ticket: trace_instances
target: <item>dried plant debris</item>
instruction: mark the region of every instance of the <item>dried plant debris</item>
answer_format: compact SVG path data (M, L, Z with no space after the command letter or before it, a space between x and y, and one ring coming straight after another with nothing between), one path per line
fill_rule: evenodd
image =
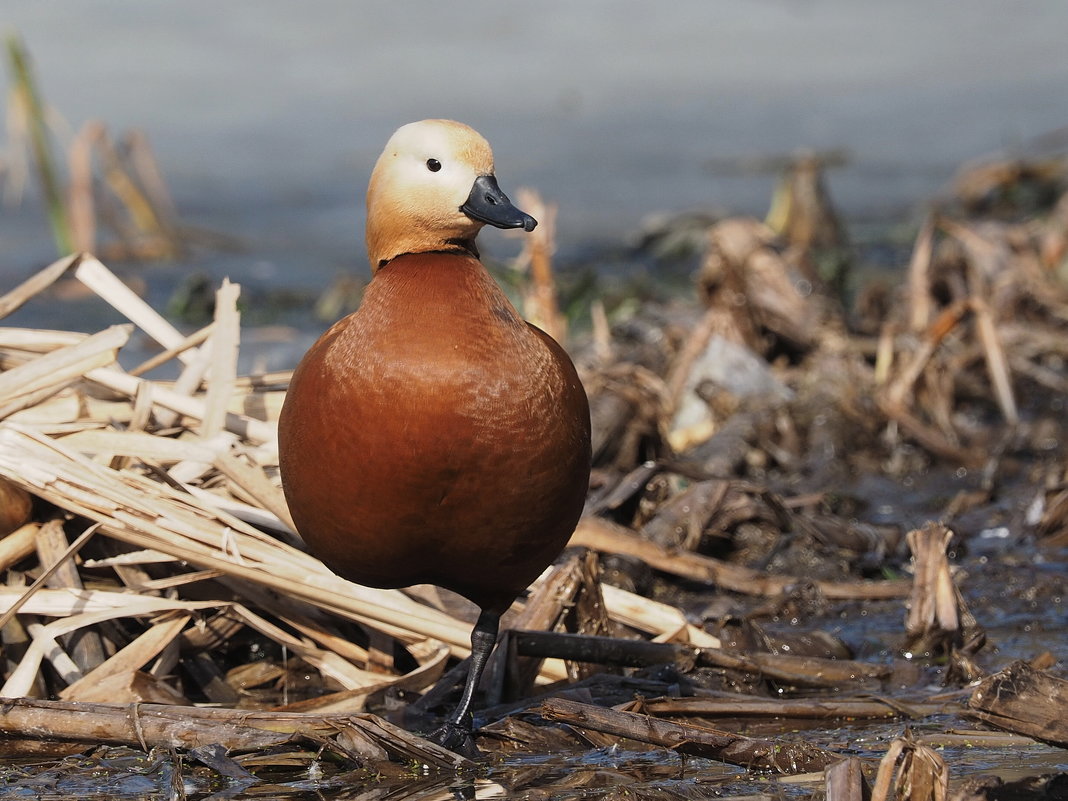
M56 155L51 141L58 113L45 104L35 80L30 57L20 38L10 33L5 43L12 81L7 123L12 148L11 159L21 164L19 172L30 173L30 167L21 165L26 150L41 188L56 245L60 255L80 250L93 251L108 259L160 260L176 258L197 235L179 225L177 213L146 135L141 131L129 131L116 143L102 122L90 119L71 139L64 159Z
M906 801L946 801L948 794L948 771L944 759L933 749L915 741L911 734L906 735L893 741L881 761L871 794L872 801L889 801L894 798Z
M974 690L969 700L971 715L996 727L1054 744L1062 748L1068 748L1068 682L1019 660L1004 670L985 678Z
M564 797L611 796L625 786L637 797L696 797L691 775L725 788L750 773L815 775L829 797L942 799L958 790L952 749L992 735L965 727L965 717L1027 735L999 748L1064 747L1049 706L1065 657L1063 600L1067 465L1063 454L1067 302L1063 205L1038 222L932 216L921 225L904 279L893 300L846 313L834 288L816 271L819 249L850 251L811 163L793 175L795 198L775 231L754 219L709 221L696 296L612 321L601 306L592 340L573 344L592 405L595 468L584 514L567 550L510 611L478 698L479 749L490 756L468 790ZM279 483L275 423L289 375L238 375L239 287L226 281L213 292L211 320L197 331L179 331L92 255L60 259L0 297L1 318L63 279L109 301L129 322L91 333L0 328L0 633L2 637L0 732L13 755L98 746L142 752L154 781L178 781L206 770L233 783L291 781L369 783L441 793L434 771L470 776L471 763L421 740L457 694L474 608L462 598L430 587L378 591L341 580L305 551L289 517ZM552 238L531 243L528 309L560 334L566 329L551 270ZM130 369L119 358L133 335L158 343L159 355ZM1038 647L1005 624L1005 607L1054 634ZM1051 651L1045 673L1004 667L1013 658L1040 659L1030 649ZM27 787L51 774L29 768L19 780ZM175 381L152 378L161 365L178 369ZM102 765L127 759L114 750L96 755ZM995 788L977 784L969 792L998 798Z

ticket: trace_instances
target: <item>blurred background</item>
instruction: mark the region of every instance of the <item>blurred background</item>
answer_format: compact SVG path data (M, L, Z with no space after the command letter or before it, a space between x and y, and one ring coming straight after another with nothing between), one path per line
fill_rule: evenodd
M363 195L373 162L391 132L406 121L441 116L468 122L494 145L500 184L511 195L525 185L558 206L556 270L564 285L579 275L637 282L647 291L685 291L693 264L684 251L671 259L636 247L655 214L767 214L779 175L792 155L805 148L824 158L825 185L854 243L871 246L861 256L877 268L901 268L924 208L946 194L961 164L979 158L1039 157L1064 151L1068 84L1068 5L1058 2L858 3L847 0L686 0L654 6L637 2L348 2L344 0L146 3L127 0L69 3L6 0L0 24L26 47L62 181L74 143L89 121L100 121L119 150L127 131L143 132L183 233L181 248L151 259L98 247L106 263L137 283L155 306L184 314L175 297L190 292L191 276L216 283L224 274L243 284L250 324L282 322L310 337L328 324L311 312L321 293L347 275L358 288L369 275L363 248ZM30 149L9 95L0 159L4 203L0 217L0 292L57 257ZM91 329L107 320L110 310L95 300L60 305L35 300L8 319L11 324ZM490 230L483 235L484 252L501 261L518 251L518 240Z

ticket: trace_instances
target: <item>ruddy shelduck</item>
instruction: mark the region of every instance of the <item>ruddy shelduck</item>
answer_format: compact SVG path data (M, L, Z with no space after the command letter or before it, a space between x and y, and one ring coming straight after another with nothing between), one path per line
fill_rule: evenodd
M474 751L470 708L480 677L497 638L501 615L564 547L582 511L590 473L590 414L586 395L570 358L551 337L523 320L481 263L474 240L483 225L532 231L537 221L514 206L496 183L491 147L476 131L452 120L425 120L400 127L390 138L373 171L367 195L367 246L373 275L358 310L333 325L308 352L293 375L278 426L283 487L297 528L311 550L339 575L365 585L391 588L431 582L467 597L482 609L472 633L470 666L459 706L429 738L460 753Z

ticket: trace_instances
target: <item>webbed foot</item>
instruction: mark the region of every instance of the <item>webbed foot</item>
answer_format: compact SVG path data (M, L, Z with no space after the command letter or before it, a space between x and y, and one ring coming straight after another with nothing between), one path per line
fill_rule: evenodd
M470 726L464 726L448 720L428 735L426 739L469 759L476 759L481 755L475 743L475 739Z

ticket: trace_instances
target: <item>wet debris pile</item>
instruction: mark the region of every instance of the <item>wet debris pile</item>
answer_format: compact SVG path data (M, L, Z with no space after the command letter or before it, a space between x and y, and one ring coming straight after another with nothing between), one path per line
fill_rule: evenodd
M975 220L934 213L921 227L901 286L867 290L850 312L821 278L814 227L791 222L807 238L798 245L755 220L727 219L710 224L695 302L651 305L626 318L595 312L593 336L576 353L592 403L595 463L587 507L569 548L512 609L482 687L479 748L490 756L653 748L733 766L721 781L737 781L743 771L824 776L829 797L946 798L953 769L933 748L941 742L1003 738L980 722L1063 747L1064 692L1051 654L1031 653L1018 665L989 649L981 610L968 608L984 575L955 561L993 532L1054 548L1068 544L1068 467L1064 459L1068 294L1065 278L1068 229L1055 212L1035 222ZM3 653L0 728L8 752L27 753L32 741L181 751L225 777L327 763L394 777L404 764L456 769L469 763L409 733L429 730L456 691L475 608L433 587L386 592L346 583L305 552L292 529L278 480L275 423L289 375L237 375L239 287L226 281L217 290L212 323L193 334L179 332L90 254L64 258L0 297L0 318L61 280L81 282L131 321L93 334L0 328L0 549ZM550 237L534 240L524 258L534 272L525 310L562 334L564 323L553 285ZM802 730L861 725L896 720L900 737L872 748L839 736L814 740ZM852 643L841 620L869 614L896 621L877 646L862 632ZM574 775L549 782L518 769L506 774L511 787L580 794ZM154 339L161 352L143 365L124 369L117 356L133 335ZM912 735L903 726L949 717L958 729ZM173 382L146 377L166 363L181 368ZM649 796L690 797L664 786Z

